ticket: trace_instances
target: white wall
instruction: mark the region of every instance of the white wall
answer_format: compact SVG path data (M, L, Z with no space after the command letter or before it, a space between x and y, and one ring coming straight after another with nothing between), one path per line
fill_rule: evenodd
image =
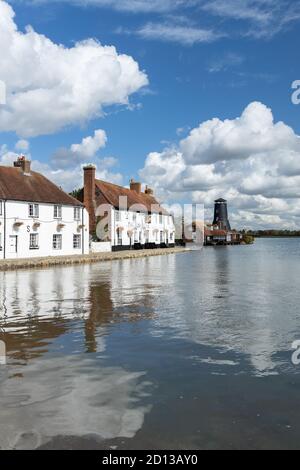
M116 246L119 244L117 234L118 229L121 229L122 246L127 246L136 243L140 243L143 245L146 243L154 243L158 245L164 243L175 244L175 228L172 216L168 216L156 214L149 215L142 213L136 213L124 210L119 211L112 209L111 219L112 218L111 228L112 232L112 246ZM129 231L133 231L133 235L130 237L128 233Z
M109 242L91 242L91 253L112 252L111 251L111 243Z
M62 206L62 216L61 220L54 220L54 204L39 204L39 217L35 218L29 217L29 203L25 202L2 201L2 213L0 209L0 231L1 243L0 259L4 259L4 247L5 245L5 259L15 259L54 256L59 256L89 253L89 218L87 210L80 208L80 221L74 221L74 206ZM62 250L57 250L53 249L53 234L58 234L62 235ZM30 234L38 234L39 244L39 249L30 249ZM73 235L81 235L81 248L73 249ZM15 240L17 240L17 251L15 252L13 245ZM4 222L4 213L6 213L6 230ZM6 239L4 245L4 232L6 231ZM62 224L65 226L59 229L58 224ZM34 226L35 222L39 222L40 226ZM16 222L21 222L20 226L16 226ZM85 228L78 228L83 224Z

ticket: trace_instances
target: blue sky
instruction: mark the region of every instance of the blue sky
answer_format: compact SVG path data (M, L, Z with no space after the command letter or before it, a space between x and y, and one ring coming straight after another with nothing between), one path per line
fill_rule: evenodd
M291 102L291 83L300 78L296 46L299 42L300 5L298 1L278 0L213 0L160 1L126 0L1 1L0 6L5 13L0 27L7 43L5 58L0 61L0 77L7 85L7 105L0 117L0 130L3 164L8 164L19 149L30 155L37 169L45 173L68 190L80 184L80 165L88 160L97 162L99 176L126 185L130 177L142 178L143 182L151 184L165 202L190 201L203 203L210 208L216 196L226 196L230 202L234 224L241 226L300 227L300 209L298 184L300 180L300 149L298 140L300 107ZM94 40L94 53L98 44L116 47L115 62L124 54L137 64L134 71L131 63L128 78L115 83L115 64L90 65L86 70L89 77L84 90L84 69L80 55L88 54L87 47L81 49L77 44L90 38ZM83 95L91 94L75 111L73 103L65 114L61 100L65 72L68 82L67 96L73 86L70 71L79 76ZM39 45L41 35L53 45L48 66L46 62L48 52L47 44ZM252 118L246 118L242 132L238 120L246 108ZM72 59L57 49L60 44L66 52L76 49L76 58ZM245 137L251 141L257 139L257 146L244 149ZM254 124L262 119L262 135L258 135ZM98 145L94 140L96 130L105 130L106 138L98 134ZM5 32L6 22L15 25L16 31ZM35 104L25 105L29 90ZM51 126L47 122L47 106L51 107ZM26 30L27 25L31 25L39 40ZM272 125L272 114L275 122L283 121L284 128ZM123 63L121 72L127 75L129 64ZM14 9L15 18L7 11L8 3ZM65 70L64 63L67 59L74 65ZM97 72L102 89L97 90ZM26 35L26 46L18 44ZM212 118L217 118L219 123L210 123ZM230 131L230 139L222 135ZM40 66L40 54L45 63ZM111 96L106 104L106 92Z

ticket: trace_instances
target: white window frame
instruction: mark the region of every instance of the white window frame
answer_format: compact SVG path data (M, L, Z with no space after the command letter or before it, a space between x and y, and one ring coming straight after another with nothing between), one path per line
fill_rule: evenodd
M119 210L115 210L115 221L117 222L121 222L121 211Z
M79 234L73 234L73 249L81 249L82 244L81 243L81 235Z
M79 207L74 207L74 220L76 221L80 221L81 219L81 208Z
M52 246L53 250L57 251L61 251L62 249L62 235L60 234L54 234L53 237Z
M29 242L29 249L32 250L38 250L39 248L39 234L35 233L30 233ZM33 242L31 241L36 240Z
M29 217L32 218L39 218L39 204L33 203L29 203L28 208Z
M62 206L60 205L54 205L54 219L61 220L62 218Z

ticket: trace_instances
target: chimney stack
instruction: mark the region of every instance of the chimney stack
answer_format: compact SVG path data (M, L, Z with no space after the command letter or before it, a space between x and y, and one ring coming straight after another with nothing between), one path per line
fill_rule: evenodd
M141 194L142 190L142 186L140 182L135 182L134 179L131 179L130 184L130 190L134 191L139 194Z
M152 189L147 186L146 186L145 190L145 194L152 196L153 196L154 192L153 189Z
M19 158L18 156L18 160L14 162L14 167L19 168L21 168L24 174L26 175L30 175L31 169L31 161L26 159L26 157L22 155Z
M95 186L96 168L94 165L88 165L83 168L84 172L84 205L87 210L89 214L90 228L90 233L95 232L96 228L96 217L95 213L96 209L95 194L96 184Z

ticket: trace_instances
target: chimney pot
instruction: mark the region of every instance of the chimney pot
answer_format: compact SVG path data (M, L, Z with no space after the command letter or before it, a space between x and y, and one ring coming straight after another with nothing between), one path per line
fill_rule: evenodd
M153 189L152 189L147 186L146 185L145 194L150 195L150 196L154 194L154 193Z
M14 167L19 168L21 168L24 174L29 175L30 175L31 169L31 161L26 159L26 157L22 155L19 158L18 156L18 160L14 162Z

